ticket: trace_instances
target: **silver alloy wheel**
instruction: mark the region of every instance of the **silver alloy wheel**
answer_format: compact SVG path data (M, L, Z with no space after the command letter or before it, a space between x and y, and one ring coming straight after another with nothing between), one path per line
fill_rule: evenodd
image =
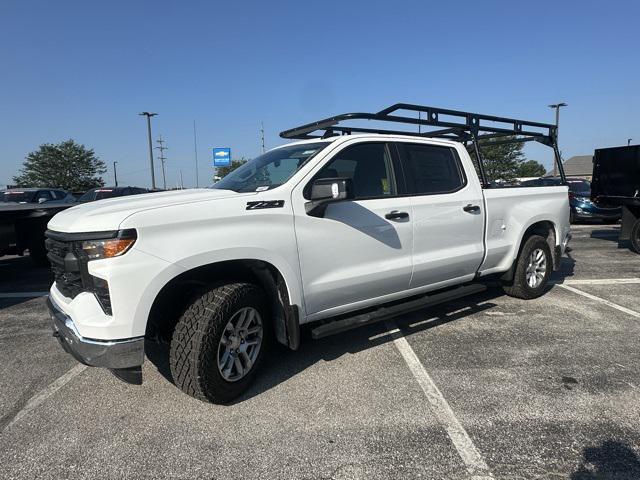
M245 307L234 313L225 327L218 347L217 358L218 369L223 378L230 382L238 381L248 374L256 360L261 347L263 336L262 320L258 311L252 307Z
M546 274L547 260L545 252L541 249L535 249L530 256L528 265L526 269L526 281L529 287L536 288L540 286Z

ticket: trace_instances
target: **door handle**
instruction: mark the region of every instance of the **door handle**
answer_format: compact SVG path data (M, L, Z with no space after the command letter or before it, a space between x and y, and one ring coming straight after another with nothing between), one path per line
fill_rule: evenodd
M469 204L465 206L464 205L463 210L466 212L472 213L479 212L480 210L480 206L476 205Z
M385 215L385 218L390 220L395 219L404 219L409 217L409 215L407 212L403 212L395 210L390 212Z

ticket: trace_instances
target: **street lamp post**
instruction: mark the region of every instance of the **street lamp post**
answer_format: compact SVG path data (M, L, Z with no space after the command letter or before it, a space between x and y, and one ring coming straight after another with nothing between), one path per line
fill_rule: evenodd
M119 186L118 185L117 175L117 171L116 166L118 162L116 161L113 162L114 173L114 177L115 187Z
M155 175L154 168L153 151L151 129L151 117L156 116L158 113L143 112L138 115L147 116L148 138L149 152L151 173L152 185L152 189L156 190Z
M628 138L627 141L627 146L630 146L630 144L632 140L632 138Z
M568 105L562 101L561 103L553 104L548 105L549 108L555 109L556 113L556 117L555 121L556 127L556 144L558 144L559 132L559 118L560 108ZM557 162L562 160L560 158L556 160L558 161L554 161L554 168L553 173L554 177L558 175L558 170ZM558 148L559 151L559 145Z

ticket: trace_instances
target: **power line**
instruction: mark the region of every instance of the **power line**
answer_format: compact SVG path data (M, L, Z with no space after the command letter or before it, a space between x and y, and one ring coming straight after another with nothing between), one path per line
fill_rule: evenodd
M199 186L198 164L197 140L196 131L196 122L194 119L193 123L194 143L195 164L196 172L196 188L200 187Z
M165 166L165 162L166 158L164 155L164 151L168 149L168 148L164 146L164 140L163 140L161 135L160 135L156 142L160 145L159 146L154 148L159 149L160 153L159 158L161 162L162 167L163 183L163 187L165 191L166 189L166 183Z

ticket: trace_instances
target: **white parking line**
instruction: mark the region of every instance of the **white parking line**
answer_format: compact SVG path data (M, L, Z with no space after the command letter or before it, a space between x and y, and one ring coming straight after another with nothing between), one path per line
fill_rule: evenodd
M5 427L4 430L9 429L14 424L20 420L54 394L74 378L85 370L88 367L82 364L78 364L38 393L29 399L24 406Z
M612 278L608 279L566 279L556 284L573 285L603 285L626 284L636 284L640 283L640 278Z
M50 293L47 291L34 291L32 292L16 292L0 293L0 299L9 298L29 298L45 296Z
M418 358L414 351L400 331L395 322L390 320L385 322L397 348L403 357L410 370L425 394L433 412L439 423L443 426L470 474L474 480L488 480L494 478L483 458L442 394Z
M617 304L602 298L564 284L559 284L556 286L563 288L572 292L590 299L604 304L608 306L630 315L636 318L640 319L640 313Z

